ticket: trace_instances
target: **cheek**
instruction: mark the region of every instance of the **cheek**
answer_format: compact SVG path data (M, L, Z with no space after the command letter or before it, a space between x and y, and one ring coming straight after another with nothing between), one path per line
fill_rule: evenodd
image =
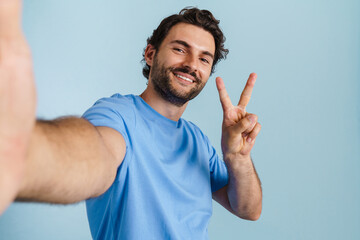
M200 75L200 76L203 81L207 81L209 78L211 74L211 67L210 69L208 68L203 68L205 69L201 69L200 73L199 71Z
M169 54L165 56L164 55L162 59L166 59L165 64L165 65L172 66L177 66L182 65L182 64L184 60L182 56L180 56L172 54Z

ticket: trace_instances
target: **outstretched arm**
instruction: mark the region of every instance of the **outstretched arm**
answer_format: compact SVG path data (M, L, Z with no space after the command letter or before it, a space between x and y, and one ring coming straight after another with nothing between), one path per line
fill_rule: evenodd
M0 0L0 194L0 215L15 198L21 200L38 201L58 203L71 203L101 194L111 185L116 175L116 171L125 154L125 142L121 134L111 128L103 127L95 127L83 118L67 118L50 121L35 121L36 101L35 88L30 50L22 33L21 26L21 0Z
M117 168L122 161L125 153L125 142L123 138L116 130L106 127L95 127L85 119L72 117L58 119L51 121L37 121L36 125L33 131L28 149L28 153L25 163L25 168L24 175L20 189L17 195L17 200L22 201L34 201L67 204L76 202L100 195L106 191L111 185L115 179Z
M260 131L261 126L257 121L257 116L246 112L246 107L251 97L252 90L256 80L256 74L252 72L241 95L238 105L233 106L221 78L217 78L216 82L223 110L222 138L221 143L223 155L229 174L229 181L228 185L214 193L213 198L234 214L242 218L252 220L256 220L260 217L262 206L262 195L261 184L250 156L250 152L255 143L256 137Z

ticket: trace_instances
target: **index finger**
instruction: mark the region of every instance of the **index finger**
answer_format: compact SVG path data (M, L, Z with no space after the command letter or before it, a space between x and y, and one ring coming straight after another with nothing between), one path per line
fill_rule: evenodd
M224 111L229 108L233 106L227 92L225 88L224 82L223 82L222 78L218 77L216 79L216 84L219 94L220 101L222 106L223 110Z
M257 77L256 73L251 73L249 77L242 93L240 99L237 105L243 109L245 109L250 100L254 85Z

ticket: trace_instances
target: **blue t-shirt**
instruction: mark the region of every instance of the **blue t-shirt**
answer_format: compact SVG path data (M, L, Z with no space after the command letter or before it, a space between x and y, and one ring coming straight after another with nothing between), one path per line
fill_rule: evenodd
M183 119L173 121L161 115L153 109L140 96L115 94L110 98L104 98L97 101L83 116L95 126L106 126L114 129L121 133L126 143L126 153L123 161L119 167L113 184L103 195L86 201L87 211L92 237L96 239L137 239L141 240L148 239L160 240L165 239L208 239L207 229L212 210L212 193L226 185L228 181L228 174L225 164L218 156L208 139L196 125Z

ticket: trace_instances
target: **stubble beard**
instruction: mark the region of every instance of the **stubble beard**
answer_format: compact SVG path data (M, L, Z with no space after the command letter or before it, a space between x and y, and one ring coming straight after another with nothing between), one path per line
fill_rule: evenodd
M159 95L161 97L165 100L179 107L183 106L183 105L197 96L205 86L205 82L203 82L198 78L194 72L190 72L188 68L176 68L170 67L166 68L164 65L160 65L155 56L154 63L152 67L150 77L155 90ZM173 87L171 83L170 76L174 71L186 73L192 75L195 79L195 86L187 92L183 92L179 91Z

